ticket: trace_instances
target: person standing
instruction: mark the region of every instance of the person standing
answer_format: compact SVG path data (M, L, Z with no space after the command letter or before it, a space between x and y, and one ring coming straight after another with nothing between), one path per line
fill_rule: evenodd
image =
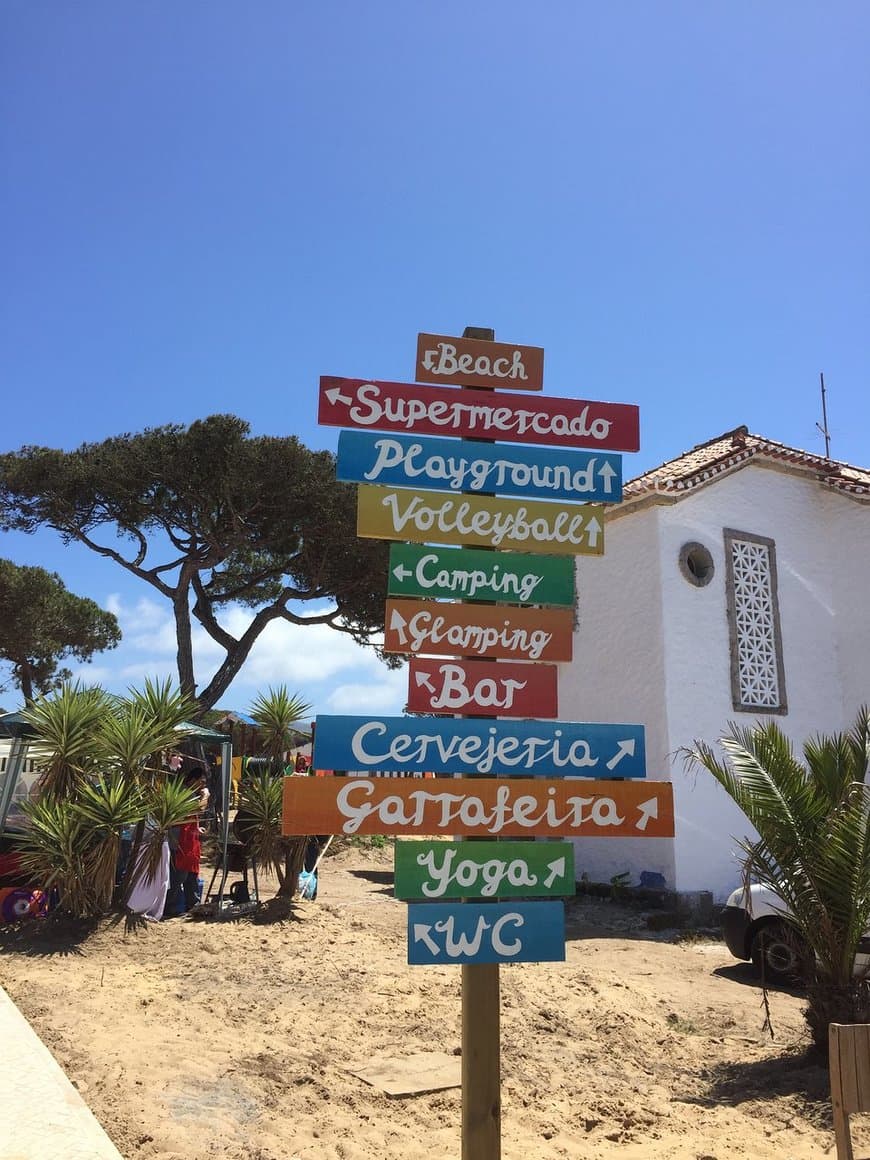
M201 835L204 831L200 824L200 815L208 804L209 796L204 773L192 769L185 776L185 786L197 795L196 814L175 829L170 874L170 880L163 917L170 918L189 912L199 901L198 888L201 860Z

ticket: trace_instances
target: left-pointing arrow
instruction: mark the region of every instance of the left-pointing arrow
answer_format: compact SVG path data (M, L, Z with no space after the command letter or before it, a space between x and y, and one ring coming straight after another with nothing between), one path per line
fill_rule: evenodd
M405 568L400 562L392 571L397 580L401 582L412 575L412 571Z
M349 397L345 396L341 394L341 388L336 387L326 391L325 393L329 402L334 405L339 402L350 405L353 400Z
M427 924L414 924L413 933L415 942L423 942L433 955L437 955L440 949L435 940L430 937L429 933L432 928Z

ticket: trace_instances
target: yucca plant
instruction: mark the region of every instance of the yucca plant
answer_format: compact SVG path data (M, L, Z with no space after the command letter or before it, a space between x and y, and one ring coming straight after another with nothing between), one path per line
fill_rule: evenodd
M53 695L39 698L25 707L21 714L34 731L35 739L31 745L31 753L41 770L40 789L43 794L62 800L72 798L80 786L100 770L100 751L96 739L101 723L111 711L112 700L100 687L84 688L78 684L66 683Z
M865 705L848 733L813 737L803 745L803 763L796 758L789 742L775 723L759 724L752 728L733 727L720 742L727 759L722 762L710 745L699 741L685 755L689 764L706 768L741 809L760 836L756 840L745 838L740 844L746 856L746 873L783 900L783 909L809 949L807 1019L815 1045L826 1051L829 1022L870 1022L870 981L853 973L858 944L870 924L870 788L865 783L870 757L870 711Z
M84 854L84 868L94 901L95 912L99 913L108 909L112 900L119 857L121 832L126 827L134 825L142 818L146 806L141 784L116 771L94 784L85 784L79 789L75 802L69 803L69 809L81 822L83 839L87 835L87 848Z
M69 802L47 796L23 804L22 809L28 819L28 828L16 839L22 867L26 875L48 892L56 889L60 906L75 917L88 917L98 912L86 865L91 840L85 823Z
M281 875L286 854L285 839L281 835L282 812L282 779L263 772L244 782L240 791L235 830L244 841L251 855L260 865Z
M144 852L139 862L141 873L148 877L157 872L162 856L162 847L170 829L191 820L197 812L200 800L199 795L174 778L166 778L154 782L143 789L144 810L146 815Z
M281 781L284 753L292 746L294 724L310 714L312 707L297 694L292 694L282 685L258 696L248 711L259 728L259 743L269 760L271 779L277 778L276 789L270 791L265 784L248 783L243 789L240 808L244 808L245 795L251 791L251 803L260 816L259 826L251 828L252 844L266 854L268 865L274 867L279 883L279 896L292 897L296 892L299 874L303 866L307 837L286 838L281 835Z
M249 714L257 724L259 746L270 760L272 773L280 773L283 767L283 756L293 743L293 725L310 714L312 706L297 694L290 694L285 685L275 688L269 687L267 694L260 694L249 709Z

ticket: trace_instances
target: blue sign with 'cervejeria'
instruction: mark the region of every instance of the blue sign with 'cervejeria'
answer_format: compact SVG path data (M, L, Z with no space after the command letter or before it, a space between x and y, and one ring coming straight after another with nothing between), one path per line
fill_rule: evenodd
M517 446L512 444L476 445L449 439L378 434L361 431L343 431L339 438L336 475L339 480L470 494L486 494L584 502L618 503L622 497L622 462L620 454Z
M637 724L608 724L559 721L454 719L440 720L406 717L317 716L313 760L315 769L366 771L418 771L444 773L488 774L559 777L574 776L597 778L645 778L645 728Z

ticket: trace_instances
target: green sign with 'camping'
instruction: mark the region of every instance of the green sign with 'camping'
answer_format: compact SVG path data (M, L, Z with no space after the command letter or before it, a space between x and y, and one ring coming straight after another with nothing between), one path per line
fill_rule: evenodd
M395 897L404 900L472 899L571 896L575 893L574 850L571 842L501 841L497 843L427 841L397 841L395 845Z
M518 604L540 604L570 607L574 601L574 562L571 556L542 556L528 554L393 543L390 552L388 594L395 596L425 597Z

